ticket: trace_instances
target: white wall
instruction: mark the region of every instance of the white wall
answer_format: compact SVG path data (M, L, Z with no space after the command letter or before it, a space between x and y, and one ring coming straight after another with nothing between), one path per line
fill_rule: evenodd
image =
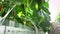
M5 26L0 26L0 34L4 34L4 29L5 31L5 34L35 34L35 31L27 29L18 28L9 26L6 27L6 30L5 30ZM44 32L43 31L39 31L39 34L44 34Z

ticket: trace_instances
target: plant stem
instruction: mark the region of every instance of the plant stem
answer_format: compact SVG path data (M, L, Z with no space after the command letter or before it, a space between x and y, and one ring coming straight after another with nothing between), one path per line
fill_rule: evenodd
M28 17L29 19L27 20L30 20L32 24L35 28L36 34L38 34L38 28L37 27L32 20Z

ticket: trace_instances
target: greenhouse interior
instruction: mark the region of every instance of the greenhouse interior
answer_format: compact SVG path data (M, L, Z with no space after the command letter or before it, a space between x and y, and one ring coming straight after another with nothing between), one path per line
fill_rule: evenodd
M0 0L0 34L60 34L60 0Z

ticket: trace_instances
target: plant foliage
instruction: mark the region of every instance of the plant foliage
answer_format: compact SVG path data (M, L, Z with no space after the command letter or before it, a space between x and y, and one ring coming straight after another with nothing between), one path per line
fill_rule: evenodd
M38 28L39 30L41 26L41 28L42 28L44 32L48 31L48 30L50 26L50 21L49 23L50 19L50 15L49 17L50 14L48 9L49 7L48 2L45 2L45 0L3 0L5 1L0 1L2 2L1 6L4 6L1 8L4 8L0 11L0 15L3 16L6 14L7 10L13 6L13 5L17 3L21 3L21 5L17 5L8 16L7 19L12 20L14 20L20 23L25 24L30 27L33 29L35 28L32 28L34 26L30 23L31 22L27 20L27 17L31 17L30 18L35 24Z

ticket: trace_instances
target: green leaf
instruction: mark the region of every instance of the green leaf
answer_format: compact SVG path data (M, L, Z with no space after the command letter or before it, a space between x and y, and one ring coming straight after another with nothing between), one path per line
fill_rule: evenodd
M43 7L42 8L43 12L44 12L50 15L50 13L48 9L49 8Z
M42 12L46 20L50 21L50 17L49 14L48 14L44 12Z
M38 3L36 3L35 8L36 6L36 10L38 10Z
M18 14L21 10L21 9L20 5L17 5L14 10L15 10L16 14Z
M49 8L49 6L48 2L44 2L43 5L44 6L47 8Z

